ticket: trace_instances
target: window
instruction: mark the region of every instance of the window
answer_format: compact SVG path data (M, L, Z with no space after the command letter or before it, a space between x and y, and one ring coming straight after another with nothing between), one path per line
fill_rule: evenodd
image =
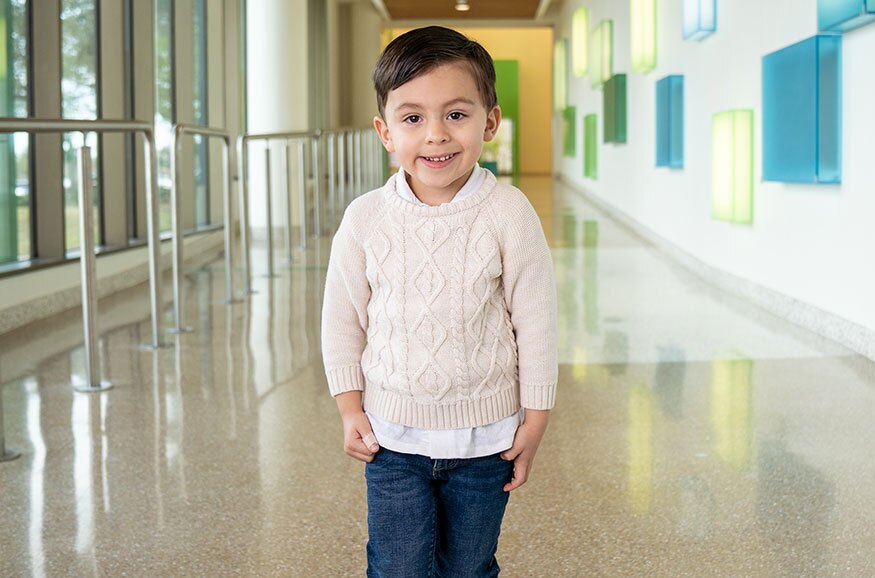
M155 89L156 93L155 126L155 135L158 160L158 185L160 212L159 224L161 232L169 230L171 225L169 200L172 181L170 166L172 150L170 145L171 131L175 118L174 101L174 70L173 53L174 49L173 32L173 0L155 0Z
M31 231L31 204L29 158L30 141L28 133L0 134L0 263L32 258ZM0 115L11 117L27 117L29 113L28 54L28 0L0 0L0 38L4 39L0 47Z
M206 17L206 0L194 0L193 5L193 40L194 56L193 67L194 71L193 80L193 123L208 127L207 87L207 56ZM209 144L207 139L199 136L194 136L195 150L194 161L196 212L196 226L208 225L210 220L209 185Z
M62 117L73 119L97 119L99 110L97 83L98 45L98 33L96 0L61 0L61 11ZM63 139L64 176L63 181L64 194L66 250L79 249L79 225L77 151L84 144L92 148L92 197L94 216L94 231L96 244L102 244L101 225L98 139L96 133L88 133L85 137L80 133L66 133Z

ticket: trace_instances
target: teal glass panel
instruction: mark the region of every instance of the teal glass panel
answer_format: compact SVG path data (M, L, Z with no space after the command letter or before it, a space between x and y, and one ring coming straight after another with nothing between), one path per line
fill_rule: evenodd
M566 157L574 157L576 154L576 107L567 106L563 114L564 121L563 124L563 152Z
M684 124L684 77L680 75L670 75L656 82L656 167L684 168L684 144L683 140Z
M763 179L767 181L832 184L841 182L841 35L817 35L763 57Z
M598 174L598 146L597 131L598 119L596 114L589 114L584 117L584 135L585 139L584 150L584 176L592 179L596 179Z
M823 32L845 32L872 22L875 18L875 0L818 0L818 29Z
M605 143L625 143L627 138L627 78L625 74L618 74L611 77L604 85L603 92L604 132L603 138Z
M716 0L683 0L683 19L682 23L683 37L686 40L701 40L712 34L716 31L717 14L716 9Z

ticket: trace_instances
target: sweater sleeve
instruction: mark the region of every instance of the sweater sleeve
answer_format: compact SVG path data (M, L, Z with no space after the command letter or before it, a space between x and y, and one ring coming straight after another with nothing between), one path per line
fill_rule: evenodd
M367 308L371 293L366 274L366 265L364 249L355 237L350 205L333 240L328 265L323 303L321 336L323 361L330 394L334 396L349 391L363 391L365 382L361 366L361 358L366 344L368 323Z
M504 241L502 251L502 279L505 301L517 343L521 406L525 408L542 410L554 407L558 373L556 316L557 304L552 257L539 219L533 207L521 192L515 191L519 197L512 202L506 220L498 223Z

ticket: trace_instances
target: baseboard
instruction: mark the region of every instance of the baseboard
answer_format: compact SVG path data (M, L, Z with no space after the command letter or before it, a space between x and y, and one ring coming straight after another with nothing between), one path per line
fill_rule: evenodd
M11 294L13 283L26 289L27 285L44 285L50 287L58 287L55 291L0 309L0 335L47 317L81 306L82 294L80 283L80 266L78 260L61 265L7 278L2 281ZM98 299L146 282L149 278L147 247L142 247L120 254L98 256L96 290ZM186 266L196 265L215 258L223 252L223 230L186 237L184 252ZM161 266L164 273L172 267L169 242L163 242L162 247ZM110 274L101 274L101 268L106 268L111 260L125 260L120 264L114 264Z
M707 283L731 294L747 300L767 311L819 335L832 340L865 357L875 361L875 331L856 323L785 294L766 287L708 264L656 233L608 202L596 197L559 173L556 178L573 191L667 255L671 259Z

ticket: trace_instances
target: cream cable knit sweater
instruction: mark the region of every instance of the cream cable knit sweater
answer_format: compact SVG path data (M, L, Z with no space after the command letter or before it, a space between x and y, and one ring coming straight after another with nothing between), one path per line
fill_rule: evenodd
M445 429L482 426L511 415L520 408L545 409L553 408L558 371L556 347L556 295L551 256L537 215L525 195L514 187L498 184L490 172L479 190L463 201L434 207L413 205L396 194L394 174L382 188L363 195L349 205L333 241L326 280L322 322L322 352L330 394L364 390L364 410L388 421L416 428Z

